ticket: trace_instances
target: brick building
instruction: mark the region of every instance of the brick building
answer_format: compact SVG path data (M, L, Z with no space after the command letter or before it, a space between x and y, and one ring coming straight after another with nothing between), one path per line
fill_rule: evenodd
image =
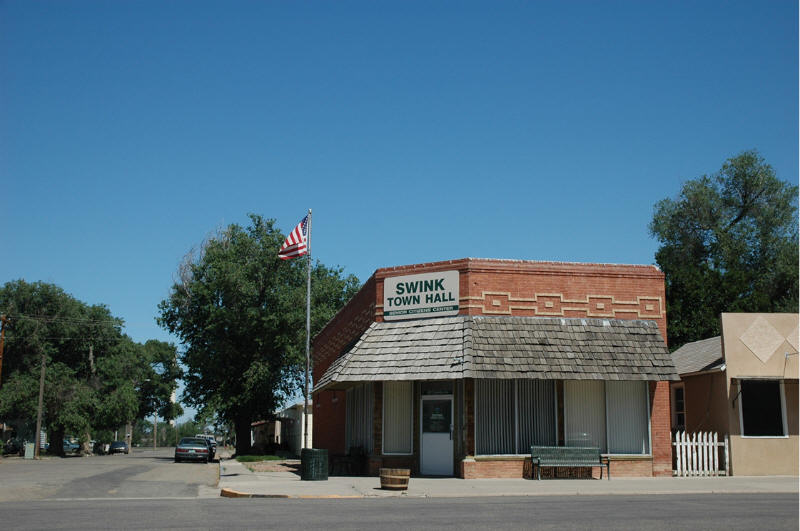
M529 447L534 444L599 446L610 459L612 476L656 476L671 475L669 381L678 379L667 349L663 274L653 266L464 259L379 269L313 340L314 413L315 417L314 448L326 448L334 455L355 452L367 454L371 473L383 466L411 468L414 474L473 477L522 477L530 474Z

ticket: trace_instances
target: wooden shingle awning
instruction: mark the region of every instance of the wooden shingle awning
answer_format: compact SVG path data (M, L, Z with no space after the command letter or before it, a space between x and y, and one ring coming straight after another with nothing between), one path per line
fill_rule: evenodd
M507 379L679 380L673 362L655 321L642 320L584 319L527 317L456 316L428 319L373 323L354 346L331 365L313 390L345 387L359 382L427 380L472 378Z

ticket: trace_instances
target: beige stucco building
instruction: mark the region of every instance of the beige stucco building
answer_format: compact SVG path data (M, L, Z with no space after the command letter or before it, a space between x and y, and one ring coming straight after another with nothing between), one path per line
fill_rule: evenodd
M688 344L675 351L672 356L682 381L671 384L672 428L689 432L713 431L730 436L730 468L733 475L798 475L799 466L798 458L798 314L723 313L721 317L722 335Z

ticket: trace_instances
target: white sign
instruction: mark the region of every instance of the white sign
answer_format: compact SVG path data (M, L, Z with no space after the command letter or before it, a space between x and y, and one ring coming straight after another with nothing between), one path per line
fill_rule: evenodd
M386 321L423 317L444 316L458 315L459 307L459 271L446 271L442 272L392 277L384 279L383 316Z

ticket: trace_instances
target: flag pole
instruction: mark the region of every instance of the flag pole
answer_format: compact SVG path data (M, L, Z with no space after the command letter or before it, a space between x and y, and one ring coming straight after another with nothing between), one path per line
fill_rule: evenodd
M306 334L306 361L305 382L304 405L304 448L309 448L308 439L308 402L309 384L310 362L310 315L311 293L311 240L312 218L312 210L308 209L308 216L307 256L307 277Z

